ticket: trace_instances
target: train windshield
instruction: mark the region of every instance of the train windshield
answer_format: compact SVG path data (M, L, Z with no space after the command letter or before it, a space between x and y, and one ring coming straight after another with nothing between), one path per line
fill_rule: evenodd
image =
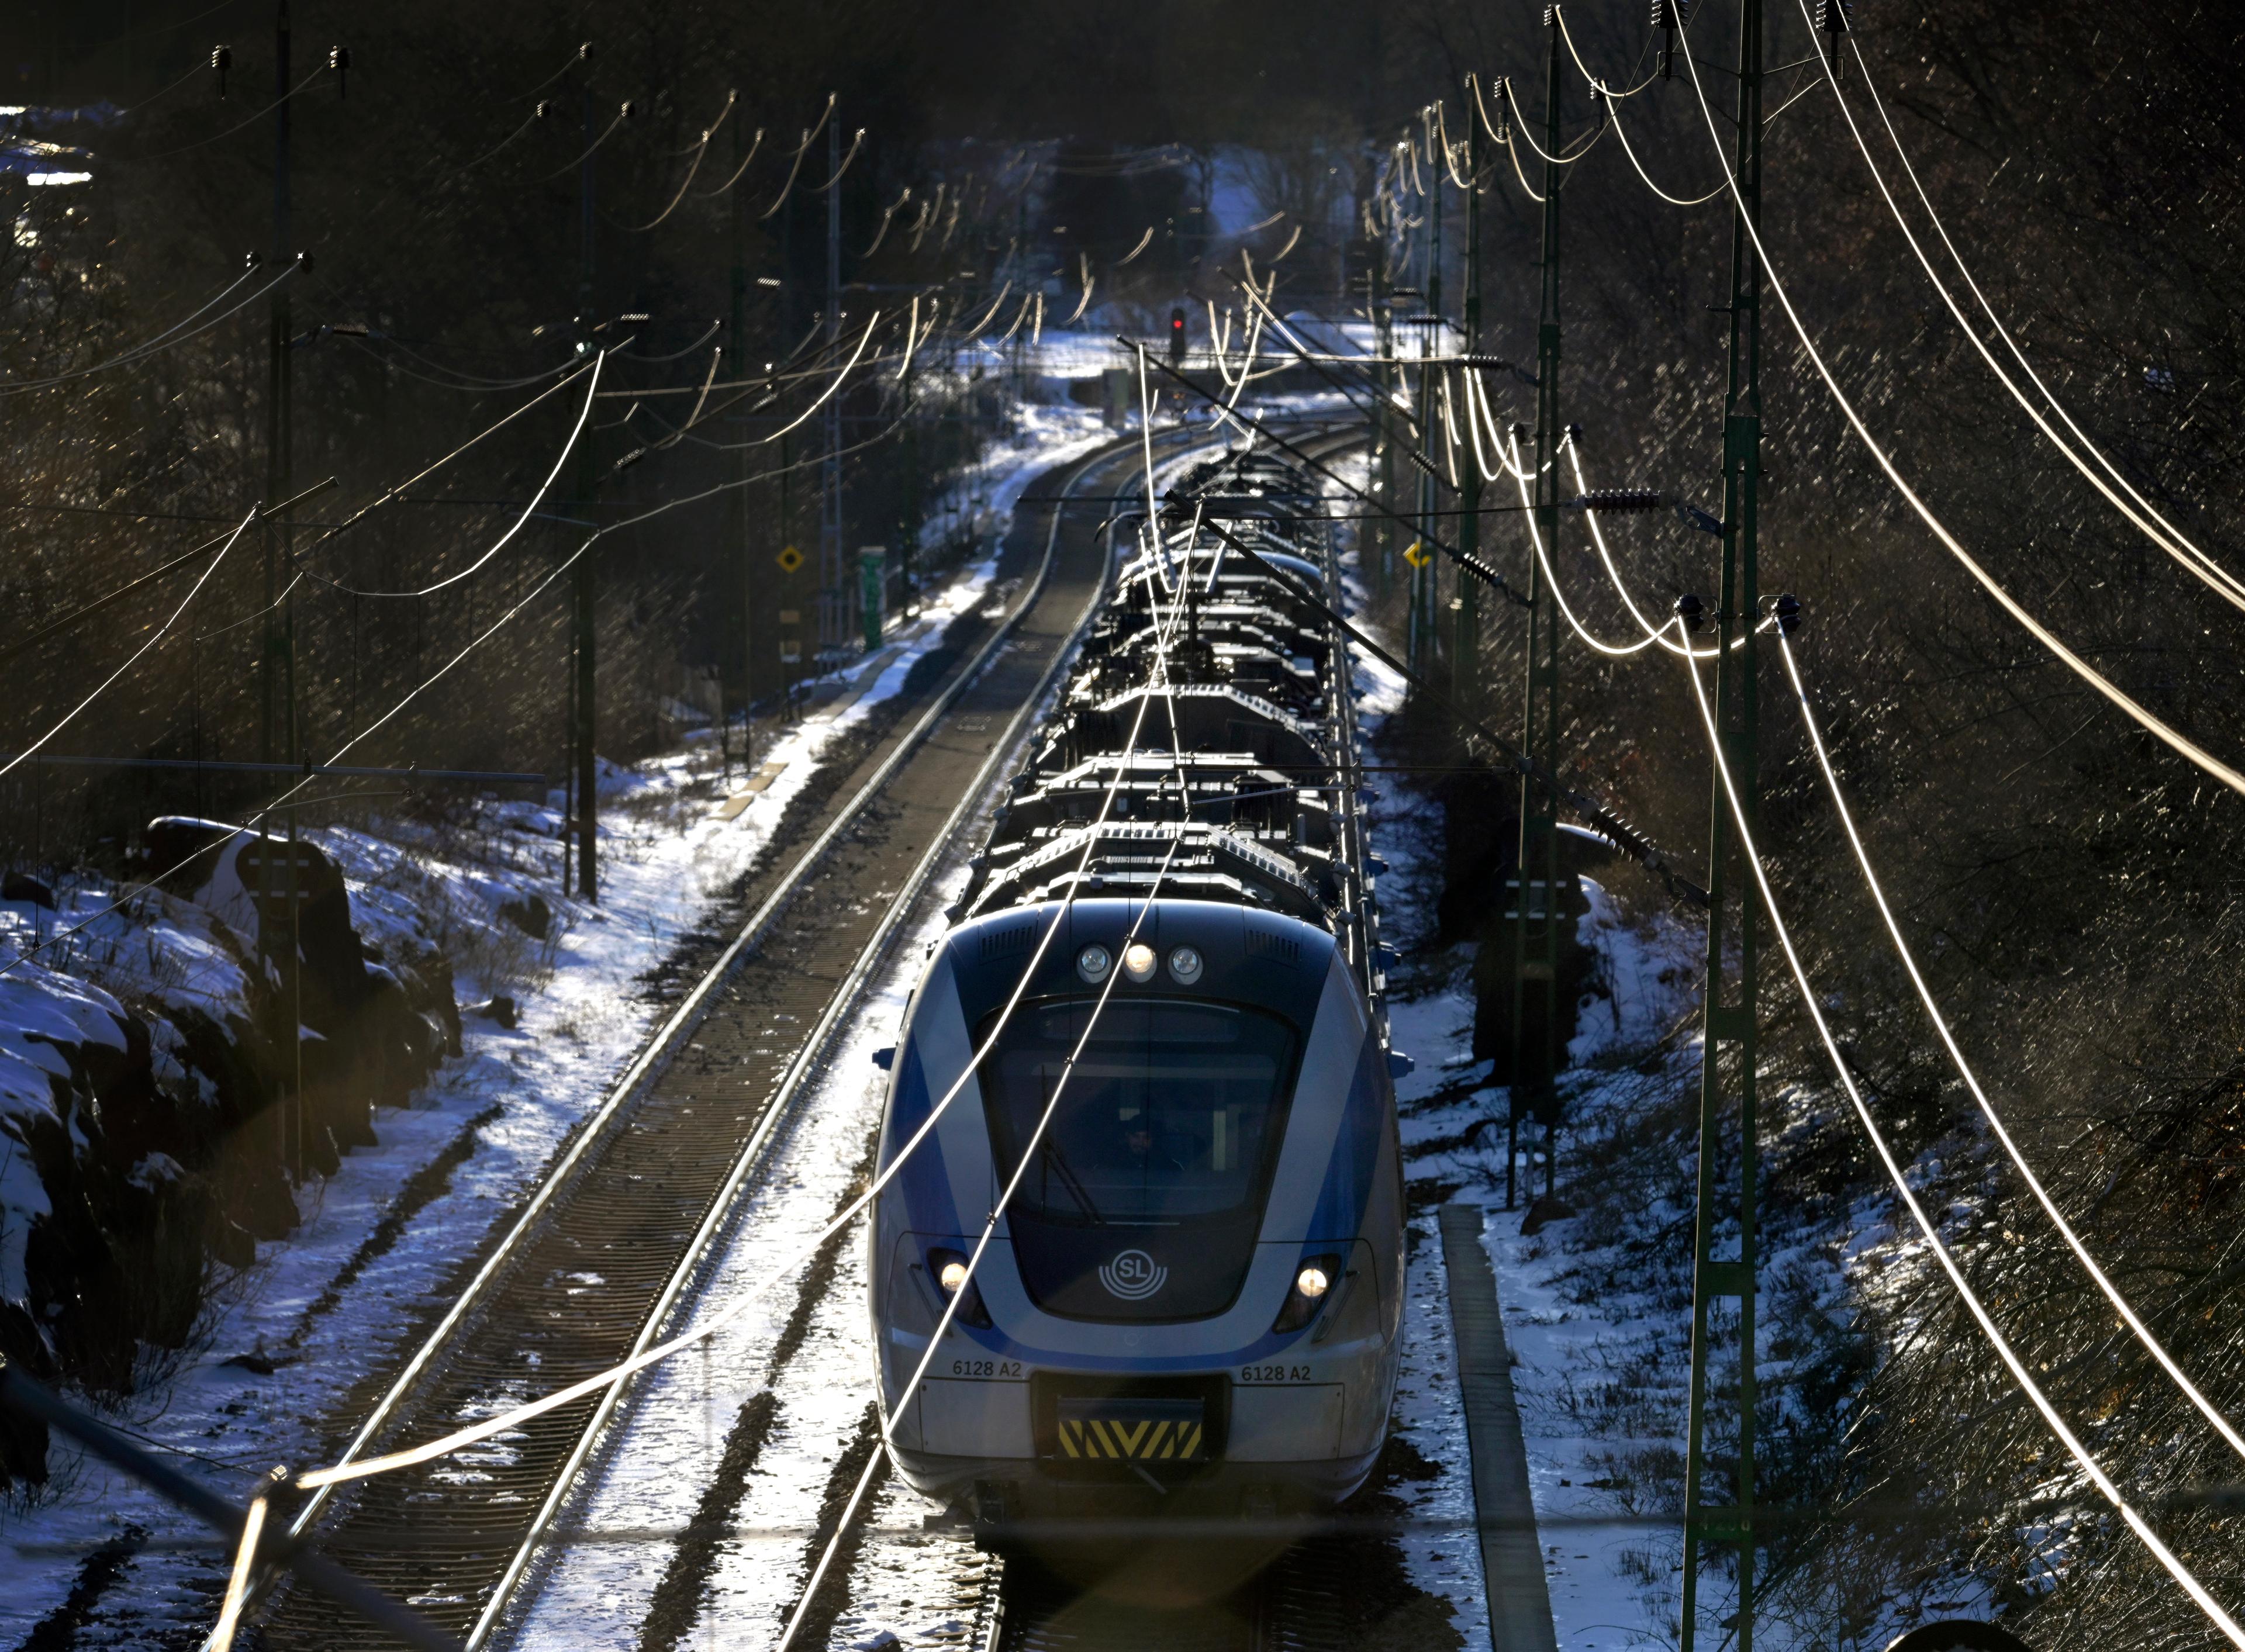
M1048 1106L1053 1116L1010 1208L1019 1214L1067 1225L1160 1225L1259 1209L1265 1180L1291 1092L1295 1038L1287 1024L1269 1013L1200 1002L1110 1000L1094 1023L1092 1001L1022 1006L982 1068L983 1089L1001 1174L1010 1178ZM1089 1026L1092 1031L1071 1071L1068 1060Z

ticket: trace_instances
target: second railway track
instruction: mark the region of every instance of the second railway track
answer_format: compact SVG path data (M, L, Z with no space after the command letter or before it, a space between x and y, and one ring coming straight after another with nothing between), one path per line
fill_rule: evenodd
M654 1037L512 1220L501 1226L433 1331L388 1382L364 1389L336 1446L359 1457L442 1432L612 1367L658 1335L822 1050L1004 748L1041 697L1102 586L1106 558L1096 527L1116 483L1136 468L1136 445L1063 467L1062 498L1029 528L1037 543L1022 600L904 732L865 759L825 823ZM312 1502L296 1518L330 1554L477 1646L488 1642L545 1530L597 1444L618 1390L548 1412L475 1453L471 1468L444 1460L377 1477ZM261 1626L268 1648L340 1649L393 1644L300 1591L275 1599Z

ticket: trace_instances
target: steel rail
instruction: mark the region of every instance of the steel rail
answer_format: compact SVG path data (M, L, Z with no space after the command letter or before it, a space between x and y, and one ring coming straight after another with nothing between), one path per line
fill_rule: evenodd
M790 1063L701 1224L650 1310L629 1353L634 1358L653 1344L720 1240L728 1236L739 1215L735 1202L784 1126L792 1122L805 1080L824 1065L835 1031L858 1000L938 866L955 850L957 830L987 797L995 773L1014 750L1027 722L1049 695L1055 679L1103 604L1112 559L1039 679L930 842ZM1010 616L892 754L820 840L821 846L831 841L980 675L1042 594L1055 559L1068 487L1055 506L1036 578ZM470 1652L486 1644L616 1409L628 1378L605 1391L465 1643ZM1070 478L1069 487L1115 456L1106 449L1083 461ZM705 981L725 974L727 959L721 959Z
M502 1283L593 1182L587 1179L656 1091L668 1067L799 895L812 884L835 846L848 834L971 687L982 678L1049 586L1062 511L1057 510L1034 580L953 680L792 863L722 953L652 1034L542 1176L517 1215L358 1426L342 1455L345 1462L362 1456L426 1385L471 1351L466 1328L502 1303ZM769 1142L800 1079L800 1058L757 1121L750 1158ZM322 1487L290 1525L292 1539L308 1533L328 1508L329 1487ZM1069 479L1075 483L1115 456L1112 446L1081 461ZM703 1234L686 1252L688 1264L707 1250ZM509 1567L509 1588L520 1578L520 1567ZM661 1304L675 1301L676 1288L663 1292ZM571 1476L582 1460L579 1452L571 1459Z

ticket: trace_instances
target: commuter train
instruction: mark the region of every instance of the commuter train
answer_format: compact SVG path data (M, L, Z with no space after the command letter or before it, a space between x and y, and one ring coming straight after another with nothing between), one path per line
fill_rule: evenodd
M1338 633L1285 587L1336 597L1339 576L1318 496L1295 468L1236 454L1189 471L1137 539L1082 647L910 999L891 1065L879 1160L887 1168L956 1085L959 1093L879 1196L870 1227L870 1306L892 1459L905 1481L985 1527L1158 1513L1278 1517L1332 1508L1366 1480L1387 1438L1404 1296L1404 1189L1392 1080L1409 1064L1388 1046L1373 878L1385 868L1367 850L1349 657ZM970 1276L967 1263L994 1209L994 1239ZM928 1344L953 1295L960 1300L933 1357ZM1262 565L1225 544L1212 523L1256 551Z

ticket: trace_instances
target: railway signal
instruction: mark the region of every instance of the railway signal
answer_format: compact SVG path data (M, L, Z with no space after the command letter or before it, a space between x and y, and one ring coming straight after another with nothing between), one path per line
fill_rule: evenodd
M1186 317L1184 309L1180 306L1172 308L1170 325L1170 358L1173 365L1182 366L1186 360L1187 348Z

